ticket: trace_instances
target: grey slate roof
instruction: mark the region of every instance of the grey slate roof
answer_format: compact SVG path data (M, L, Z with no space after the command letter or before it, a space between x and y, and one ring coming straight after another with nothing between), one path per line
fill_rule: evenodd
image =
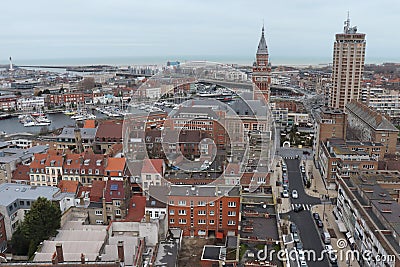
M367 106L359 102L355 101L352 101L346 104L346 110L347 110L356 115L356 116L367 124L374 129L377 130L396 131L394 132L400 131L381 114L373 110Z
M82 139L94 139L97 131L97 128L80 128L81 135ZM60 138L75 138L74 129L76 128L72 127L64 127L62 133L57 137Z
M257 54L268 54L268 51L266 41L264 35L264 26L262 29L262 33L259 43L258 47Z

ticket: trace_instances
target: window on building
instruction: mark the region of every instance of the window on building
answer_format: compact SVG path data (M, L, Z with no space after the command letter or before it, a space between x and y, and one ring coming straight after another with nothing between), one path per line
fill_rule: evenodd
M199 201L198 204L198 206L205 206L206 204L206 202L204 201Z
M178 205L183 206L187 205L186 204L186 201L184 200L180 200L178 203Z
M116 215L121 215L121 210L119 209L118 208L115 212Z
M211 210L210 210L209 214L212 216L215 215L215 211Z
M178 214L181 215L186 215L186 210L178 210Z
M236 216L236 211L228 211L228 216Z
M170 220L170 224L174 224L175 223L173 218L171 219Z
M214 220L211 220L210 219L209 224L214 225L215 223L215 221Z
M103 220L96 220L96 224L103 224Z
M198 215L206 215L206 210L199 210L198 213Z
M228 202L228 207L236 207L236 202Z
M102 210L95 210L95 215L99 215L97 216L102 215Z
M213 201L212 201L208 204L211 206L215 206L215 202Z
M115 204L115 206L119 207L121 204L121 202L119 200L114 202Z
M231 225L236 225L236 222L233 220L228 220L228 223L226 224Z
M173 209L172 208L169 212L170 215L174 215L175 213Z
M187 223L186 219L179 219L179 224L186 224Z
M199 221L198 219L198 224L206 224L206 220L204 219L200 219Z
M151 180L151 175L146 175L146 180Z

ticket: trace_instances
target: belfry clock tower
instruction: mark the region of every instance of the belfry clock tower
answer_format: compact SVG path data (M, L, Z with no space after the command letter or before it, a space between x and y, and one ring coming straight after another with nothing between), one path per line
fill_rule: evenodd
M256 61L253 65L253 72L252 77L254 85L258 88L255 88L253 98L256 99L264 99L267 104L269 101L270 89L271 77L270 75L271 71L271 67L269 63L269 57L268 50L264 35L264 28L263 26L261 38L258 45L258 49L256 55Z

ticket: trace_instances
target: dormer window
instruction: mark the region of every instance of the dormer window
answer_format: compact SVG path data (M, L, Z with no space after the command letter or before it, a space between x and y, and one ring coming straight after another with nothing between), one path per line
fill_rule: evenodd
M51 160L50 165L53 166L54 166L56 161L55 160Z
M84 165L87 166L89 165L90 161L90 159L86 159L84 162Z
M96 160L96 166L101 166L102 160Z
M67 165L71 165L72 160L70 159L67 160Z

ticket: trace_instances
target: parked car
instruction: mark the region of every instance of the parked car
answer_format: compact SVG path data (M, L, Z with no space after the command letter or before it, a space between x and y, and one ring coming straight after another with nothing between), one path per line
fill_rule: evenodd
M283 189L285 190L289 190L289 187L287 183L283 183Z
M289 198L289 194L287 190L283 190L282 195L282 197L287 198Z
M293 241L296 242L300 242L300 238L298 233L296 232L292 234L293 238Z
M293 208L294 212L299 212L304 210L304 209L303 205L299 204L294 204L294 210Z
M301 263L301 261L305 261L305 254L303 250L299 250L297 251L298 255L298 259Z
M333 250L333 249L332 245L325 245L324 248L325 252L328 253Z
M327 232L323 232L322 234L321 232L321 237L324 244L330 244L331 242L331 238L329 233Z
M307 261L302 260L304 261L300 261L300 266L303 267L307 267L308 266L306 262Z
M293 233L297 233L297 228L296 224L292 223L291 222L290 228L290 232Z
M295 246L297 250L303 250L303 245L301 241L297 242L295 242Z
M320 220L320 217L318 213L313 213L313 216L314 220Z
M292 197L293 199L297 199L298 198L298 194L297 190L292 190Z
M332 251L331 251L327 253L327 256L330 263L333 264L337 263L337 255Z
M319 218L317 221L316 219L316 225L317 223L318 228L323 228L323 223Z

